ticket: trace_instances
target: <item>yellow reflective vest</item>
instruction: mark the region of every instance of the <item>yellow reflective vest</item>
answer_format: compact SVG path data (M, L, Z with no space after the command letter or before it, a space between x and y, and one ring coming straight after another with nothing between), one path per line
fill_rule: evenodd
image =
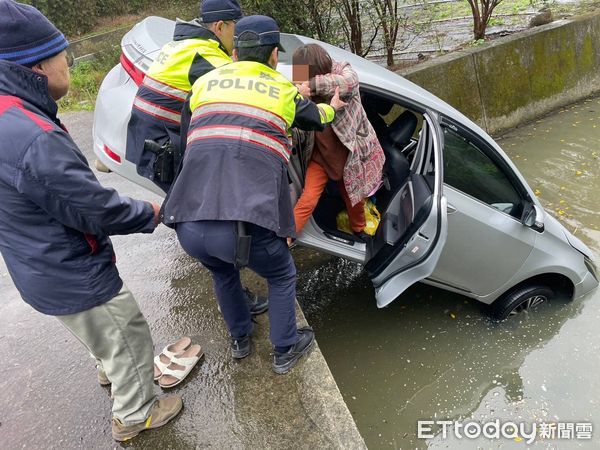
M204 39L192 38L180 41L171 41L164 46L146 74L149 77L177 89L188 92L196 79L217 67L230 63L231 59L224 50L219 42L213 39Z
M196 79L217 67L230 63L231 59L214 34L201 26L198 22L186 22L178 21L175 28L174 39L163 47L148 71L135 97L130 121L128 127L126 158L135 164L140 175L153 179L155 155L145 150L144 144L145 140L152 140L162 145L169 141L175 149L180 149L180 129L184 104L192 85Z
M256 62L234 62L214 70L200 78L193 85L189 101L193 113L187 138L187 144L180 171L164 203L162 220L166 224L203 220L245 221L272 231L281 237L296 236L290 195L287 166L290 156L289 128L295 126L307 130L322 130L334 117L334 110L329 104L318 105L300 95L294 85L279 73L267 66Z
M295 86L280 73L265 65L255 62L245 61L230 64L219 68L198 79L193 85L190 100L190 108L192 112L192 122L188 136L188 143L217 136L221 138L239 139L254 143L270 150L282 157L285 161L289 161L289 142L287 138L289 127L306 125L311 129L322 127L333 120L335 112L329 104L317 105L301 96Z

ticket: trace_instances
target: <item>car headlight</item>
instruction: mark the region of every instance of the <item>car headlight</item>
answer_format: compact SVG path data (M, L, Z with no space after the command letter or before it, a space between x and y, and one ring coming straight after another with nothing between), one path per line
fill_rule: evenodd
M592 260L586 256L584 256L584 261L586 266L590 272L596 280L596 281L600 282L599 277L599 273L597 265L595 264L593 260Z

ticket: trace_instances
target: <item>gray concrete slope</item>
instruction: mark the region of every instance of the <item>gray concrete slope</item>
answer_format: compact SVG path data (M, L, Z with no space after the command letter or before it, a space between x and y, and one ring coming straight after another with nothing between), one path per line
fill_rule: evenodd
M289 374L280 377L272 372L267 315L260 316L256 329L252 356L237 363L230 358L226 328L218 311L209 272L182 251L173 232L162 225L153 235L118 236L113 239L117 256L117 263L123 278L135 295L150 325L157 353L165 345L185 334L204 347L206 356L184 383L172 390L184 397L184 410L180 417L163 429L146 432L125 445L134 448L160 448L175 449L210 448L366 448L318 346ZM2 448L118 448L110 435L110 391L97 385L93 361L82 347L55 319L36 312L22 301L11 280L4 263L0 259L0 316L2 320L0 327L0 391ZM67 126L89 160L93 162L91 139L92 113L75 113L64 117ZM114 174L97 174L102 183L115 188L124 195L150 200L160 199ZM259 292L266 293L265 281L246 271L243 275L245 283ZM298 307L298 321L305 324L303 314Z

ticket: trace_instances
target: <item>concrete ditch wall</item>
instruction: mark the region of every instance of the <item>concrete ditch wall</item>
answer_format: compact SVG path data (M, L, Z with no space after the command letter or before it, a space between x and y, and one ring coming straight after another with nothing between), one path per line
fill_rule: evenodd
M496 134L533 119L567 104L577 101L600 91L600 13L556 22L502 39L479 47L452 53L404 71L403 76L433 93L462 112L491 134Z

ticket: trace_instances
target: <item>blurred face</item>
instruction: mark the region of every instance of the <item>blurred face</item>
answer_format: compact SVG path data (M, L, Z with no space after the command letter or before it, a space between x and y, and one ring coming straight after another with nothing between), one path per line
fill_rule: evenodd
M295 83L301 84L309 80L310 66L307 64L293 64L292 69L292 81Z
M68 59L67 51L65 50L60 53L33 66L31 70L46 76L48 80L48 90L51 97L56 101L66 95L69 89L70 77L69 67L73 64L69 57Z

